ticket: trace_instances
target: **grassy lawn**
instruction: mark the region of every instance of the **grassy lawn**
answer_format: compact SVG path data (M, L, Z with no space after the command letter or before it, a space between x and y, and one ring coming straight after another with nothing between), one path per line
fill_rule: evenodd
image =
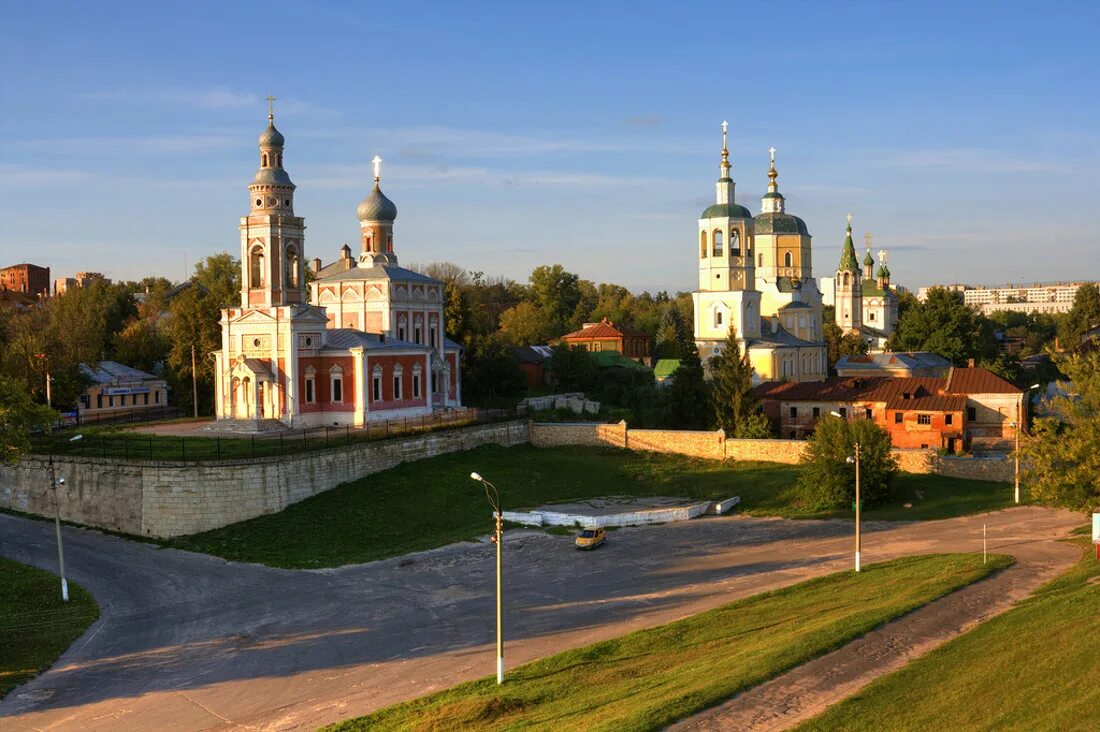
M66 604L60 597L60 579L51 573L0 558L0 676L0 698L51 665L99 616L98 606L89 593L73 583L69 583L70 601Z
M633 452L612 448L569 447L541 449L525 445L508 448L488 446L411 463L338 487L273 514L169 542L174 546L227 558L289 568L317 568L369 561L431 548L488 534L493 527L482 487L467 477L476 470L498 486L505 509L529 508L552 502L607 495L672 496L710 501L741 495L745 514L801 518L852 517L851 512L813 513L794 505L795 466L746 462L730 463L654 453ZM898 499L866 511L867 519L930 519L1005 507L1008 493L1003 485L931 476L900 476ZM906 501L913 502L913 509L901 508ZM912 495L920 489L923 501Z
M882 624L1011 563L1011 558L999 556L983 567L980 555L935 555L871 565L860 575L847 571L804 582L785 589L761 594L679 621L552 656L509 671L501 688L489 677L391 707L333 727L337 730L564 729L609 730L653 730L719 703L740 692L847 643Z
M1051 730L1095 730L1100 706L1100 563L1094 558L1091 543L1080 542L1087 550L1082 560L1072 569L1005 614L992 619L893 674L883 678L798 729L803 730L981 730L1004 729Z

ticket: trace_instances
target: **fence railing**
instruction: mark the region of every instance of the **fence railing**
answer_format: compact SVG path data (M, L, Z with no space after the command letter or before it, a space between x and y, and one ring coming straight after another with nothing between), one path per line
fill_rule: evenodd
M63 412L61 421L56 424L55 428L60 429L84 426L92 426L109 425L178 419L186 416L183 409L176 407L148 407L146 408L135 408L127 410L117 410L107 414L81 414L77 411Z
M65 454L106 458L190 461L249 459L290 454L395 438L420 433L516 420L527 416L527 409L521 405L510 409L471 409L410 418L370 422L361 427L337 426L282 431L271 434L239 435L204 435L170 436L139 433L121 434L90 434L77 441L70 441L77 429L69 428L33 439L33 452L40 454Z

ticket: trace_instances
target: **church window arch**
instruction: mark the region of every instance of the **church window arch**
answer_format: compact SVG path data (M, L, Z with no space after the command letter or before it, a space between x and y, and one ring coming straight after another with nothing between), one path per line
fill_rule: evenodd
M305 369L304 390L304 399L305 403L310 404L316 403L316 371L312 365Z
M784 267L793 267L793 254L789 251L784 253Z
M277 167L282 167L283 162L282 161L282 153L277 153L276 156L276 163Z
M730 254L734 256L740 256L741 252L739 232L735 230L730 232L729 239L729 246Z
M712 237L712 256L719 257L723 256L723 233L719 230L714 230Z
M300 260L296 246L291 245L286 248L285 261L285 276L287 287L295 289L299 287L300 277Z
M847 287L850 283L849 274L850 273L846 272L843 275L843 285Z
M268 155L267 153L263 153L262 158L262 167L266 168L267 167L268 167L269 160Z
M393 400L403 400L403 368L401 364L396 364L393 369Z
M372 370L372 401L382 401L382 386L383 370L381 365L376 364Z
M402 341L406 340L407 334L407 319L403 314L398 321L398 340Z
M423 330L423 322L421 317L417 316L414 320L413 339L415 344L422 344Z
M420 399L422 394L422 368L419 363L413 366L412 375L412 397L415 399Z
M705 259L707 256L707 231L700 231L700 256Z
M264 253L262 245L256 245L251 249L249 258L250 268L250 281L249 283L251 288L262 288L264 285Z
M330 401L333 403L343 403L343 369L338 365L334 365L330 370Z

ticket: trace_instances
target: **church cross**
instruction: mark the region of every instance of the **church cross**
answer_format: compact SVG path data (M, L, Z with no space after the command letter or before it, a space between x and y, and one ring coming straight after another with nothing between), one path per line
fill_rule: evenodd
M769 148L770 155L771 159L771 163L772 163L774 167L776 147L775 149L774 146Z
M269 103L269 119L273 121L273 104L276 99L274 96L268 95L267 100Z
M866 247L869 251L873 245L873 234L867 231L864 235Z
M885 249L880 249L877 254L881 264L885 265L887 261L888 254Z
M847 215L847 221L849 225L849 227L852 221L852 216L849 212Z
M376 155L372 160L374 176L376 182L380 180L380 175L382 159Z

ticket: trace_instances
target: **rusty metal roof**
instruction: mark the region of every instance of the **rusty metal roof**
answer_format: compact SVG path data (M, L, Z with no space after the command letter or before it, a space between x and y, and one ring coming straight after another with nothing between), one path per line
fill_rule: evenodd
M946 393L963 394L1020 393L1024 391L988 370L981 367L953 367L948 372L944 389Z
M561 336L562 339L585 339L631 337L649 337L646 333L627 326L616 325L605 318L598 323L589 325L577 331Z

